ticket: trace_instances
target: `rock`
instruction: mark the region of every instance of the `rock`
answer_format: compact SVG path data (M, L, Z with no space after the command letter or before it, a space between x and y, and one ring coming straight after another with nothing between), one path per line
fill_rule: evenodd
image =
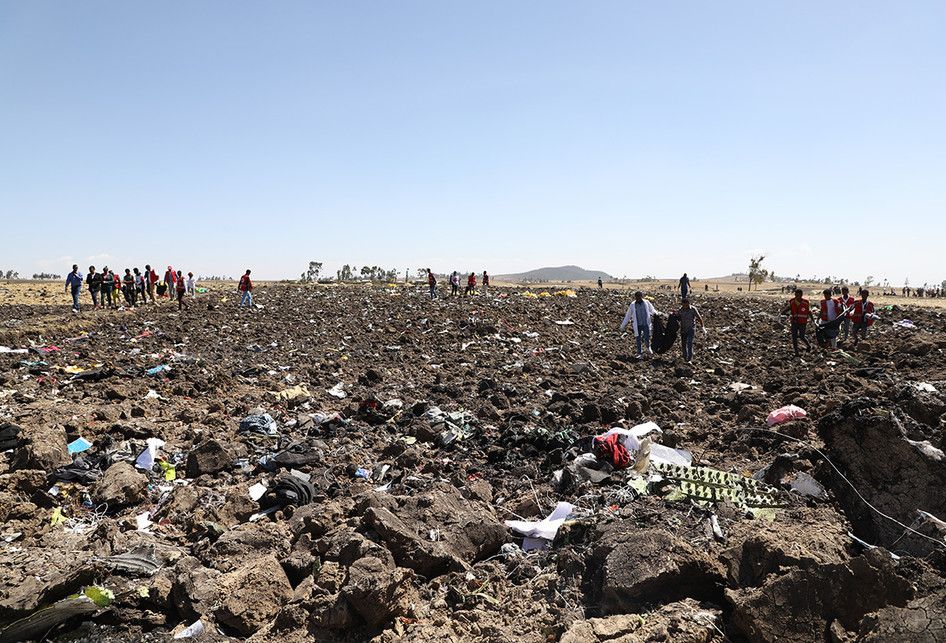
M721 567L718 562L695 550L684 541L661 529L648 529L640 530L629 524L617 523L603 528L596 539L596 543L588 564L591 586L596 588L599 609L605 614L620 614L634 611L644 605L675 600L688 596L705 599L719 598L724 580Z
M913 643L937 643L946 640L946 621L943 617L946 612L946 592L941 592L913 600L903 607L885 607L863 617L858 630L858 640L867 643L881 643L889 641L909 641Z
M891 409L883 408L872 398L860 398L844 404L841 409L824 417L818 425L818 430L834 461L842 470L852 485L877 509L909 525L915 520L917 509L939 516L946 516L946 462L942 451L908 438L903 425ZM937 549L935 544L923 538L904 532L903 528L872 511L840 476L835 475L825 481L835 494L853 525L855 534L873 544L893 546L895 541L897 551L906 551L922 557Z
M348 569L348 577L342 589L342 594L348 601L354 610L370 627L375 628L406 612L409 604L409 598L407 577L402 569L389 570L378 558L368 557L357 561Z
M148 478L138 471L130 464L126 462L118 462L109 467L99 481L95 484L92 494L93 499L96 503L108 505L109 510L140 503L147 498Z
M747 588L759 586L772 574L778 575L791 568L808 569L831 563L843 563L849 559L847 551L851 539L847 536L848 526L829 509L814 510L786 511L771 523L760 521L738 521L733 523L728 535L729 542L733 544L719 555L726 568L729 585Z
M727 597L733 606L732 623L738 633L753 641L768 641L787 640L800 642L823 643L826 631L835 619L845 630L856 631L864 615L887 605L905 606L913 594L912 583L896 574L892 560L886 551L875 549L845 563L822 565L806 569L794 569L783 575L773 576L761 587L741 590L726 590Z
M426 577L436 576L451 571L464 570L467 564L495 554L508 538L506 527L497 520L487 505L471 500L466 500L454 486L440 483L426 493L409 497L385 498L391 507L368 507L365 511L365 523L374 529L390 551L399 566L409 568Z
M215 439L210 439L198 445L188 453L186 464L186 475L190 478L195 478L201 475L216 473L230 467L233 459L226 446Z
M292 598L293 590L282 568L272 555L266 554L246 563L238 569L222 576L218 581L222 592L222 602L214 612L218 621L233 628L246 637L250 635L274 618L283 604Z
M180 559L174 566L173 581L171 589L171 599L178 611L182 615L190 622L200 617L212 615L213 607L219 598L220 592L217 585L217 581L221 575L219 571L206 568L195 558L187 556Z
M701 606L696 600L689 598L682 601L671 603L649 613L639 614L626 614L575 621L559 639L560 643L641 643L653 641L676 641L688 643L707 643L718 640L722 612L718 609Z
M72 458L68 451L65 432L62 427L24 424L19 434L19 439L23 441L15 451L12 460L12 468L17 469L37 469L50 473L57 468L72 463Z

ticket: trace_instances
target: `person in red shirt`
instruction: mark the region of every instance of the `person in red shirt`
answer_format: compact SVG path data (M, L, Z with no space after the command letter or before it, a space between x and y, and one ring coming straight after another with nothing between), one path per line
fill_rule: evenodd
M809 352L812 347L806 335L807 325L809 319L813 319L813 315L810 307L810 303L807 299L803 298L803 291L797 288L794 292L794 298L788 301L782 311L782 315L790 315L792 343L795 355L799 356L798 341L800 338L805 344Z
M470 295L475 295L476 285L476 277L475 273L470 273L468 277L468 281L467 286L464 293L465 296Z
M868 332L868 327L873 325L875 317L873 303L868 300L869 292L865 289L861 289L860 292L861 299L855 302L851 316L854 328L853 342L853 346L857 346L860 334L866 341Z
M242 294L241 300L239 306L242 307L244 306L253 307L253 300L252 293L253 285L250 276L251 272L248 268L245 273L241 278L238 287L239 290Z
M489 287L489 278L488 274L485 269L482 274L482 291L484 296L486 295Z
M429 289L430 296L431 300L436 299L437 293L437 283L436 279L431 270L428 267L427 272L427 277Z

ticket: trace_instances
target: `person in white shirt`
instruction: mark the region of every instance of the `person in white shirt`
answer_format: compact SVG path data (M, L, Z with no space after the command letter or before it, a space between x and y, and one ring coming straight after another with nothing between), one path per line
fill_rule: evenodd
M653 353L650 344L652 319L653 315L659 313L649 301L644 299L642 291L638 291L634 294L635 299L630 305L619 329L624 331L629 322L633 322L632 327L636 340L637 358L641 359L643 355L643 347L646 347L649 354Z
M188 272L188 278L186 282L186 290L187 294L191 297L196 297L196 280L192 272Z

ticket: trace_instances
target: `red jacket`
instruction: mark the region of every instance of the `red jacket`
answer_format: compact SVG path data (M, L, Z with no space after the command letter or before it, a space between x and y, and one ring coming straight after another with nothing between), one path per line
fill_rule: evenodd
M251 292L253 288L251 280L248 275L243 275L240 280L238 289L242 292L245 291L249 291Z
M843 309L842 305L839 301L832 299L824 300L823 298L820 302L820 319L825 322L830 321L839 317L841 312ZM834 314L829 318L828 314L829 310Z
M851 316L854 323L857 324L861 322L865 315L868 315L866 320L867 326L873 325L874 321L872 316L874 312L874 304L867 300L865 308L863 300L857 300L854 304L854 309Z
M476 279L475 275L471 274L468 278L468 286L475 286L476 284Z
M855 302L855 298L849 295L845 298L842 294L837 300L842 307L843 308L850 308ZM846 317L850 318L851 314L849 312Z
M791 320L796 323L804 325L807 324L810 310L810 304L808 300L803 298L800 302L793 298L790 301Z
M428 283L431 287L436 285L436 279L433 273L428 273Z
M150 284L154 284L158 282L158 276L154 270L153 268L149 273L148 277Z

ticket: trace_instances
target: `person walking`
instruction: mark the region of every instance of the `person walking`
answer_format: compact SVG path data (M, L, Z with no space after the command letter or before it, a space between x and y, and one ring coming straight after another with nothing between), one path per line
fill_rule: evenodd
M800 338L805 344L809 352L812 347L806 336L807 324L809 319L813 319L809 301L803 297L803 292L800 288L796 288L794 292L794 297L787 302L782 311L782 315L788 315L791 323L791 334L793 347L795 355L799 356L798 341Z
M67 275L65 283L65 292L71 294L73 302L72 311L77 314L80 309L80 295L83 282L83 275L79 272L77 264L73 264L71 272Z
M637 291L634 296L634 300L629 306L619 329L623 332L630 321L632 323L632 328L636 341L637 359L643 359L643 350L646 346L648 354L653 354L650 344L652 316L659 313L651 303L644 298L642 291Z
M874 304L869 301L869 291L862 288L859 293L861 298L855 302L851 317L853 325L853 346L856 347L860 338L867 339L868 333L868 328L873 325L875 317L874 310Z
M686 297L682 300L682 304L678 313L683 356L685 362L690 363L693 358L693 344L696 325L699 324L704 333L706 332L704 322L696 307L692 306L688 297Z
M189 271L188 278L186 282L186 289L187 295L193 298L196 298L196 280L193 273Z
M177 271L176 290L177 300L179 307L179 311L183 310L184 304L184 299L186 291L186 284L181 271Z
M489 281L489 277L486 270L484 270L482 276L482 292L485 297L488 293Z
M90 293L93 303L93 310L99 308L99 298L102 285L102 276L100 273L96 273L94 265L89 267L89 272L86 278L86 283Z
M437 291L437 283L436 279L431 270L428 267L427 272L427 278L429 290L430 298L432 300L436 299Z
M450 278L451 290L451 296L459 296L459 277L458 272L454 270Z
M238 289L242 294L241 300L239 306L242 307L247 306L253 308L253 299L252 294L253 286L250 275L251 275L251 270L247 269L245 273L241 278L238 285Z
M603 282L601 277L599 277L597 281L597 286L599 290L602 289L603 289Z
M685 272L679 281L679 286L681 294L681 300L687 298L690 290L690 280Z
M821 331L832 349L836 349L838 340L838 329L837 325L829 325L828 322L832 322L842 315L843 309L840 299L836 300L832 298L832 289L823 289L823 298L819 303L820 307L819 324L824 327Z
M467 279L467 284L466 288L464 292L464 296L468 296L475 295L476 283L476 274L471 272Z
M103 267L102 275L101 298L101 304L103 308L113 308L114 275L111 270L107 267Z

